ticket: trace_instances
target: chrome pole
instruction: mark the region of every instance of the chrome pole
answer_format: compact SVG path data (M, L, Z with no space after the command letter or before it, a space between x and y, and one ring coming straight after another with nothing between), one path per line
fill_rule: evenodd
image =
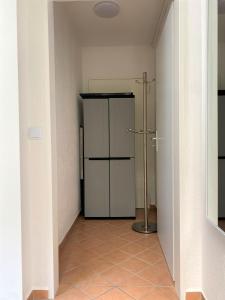
M143 143L144 165L144 213L145 217L144 221L145 225L145 231L148 231L148 204L147 200L148 196L147 183L147 141L147 91L148 85L147 76L147 72L144 72L143 75L143 116L143 122L144 134L143 139L144 139Z
M144 178L144 222L142 222L134 223L132 227L134 231L141 233L149 234L152 233L157 232L157 225L152 223L149 224L148 217L148 174L147 170L148 162L148 143L147 138L149 134L155 133L155 131L148 130L147 126L148 112L147 100L148 96L148 84L149 84L147 76L147 72L144 72L143 75L143 131L135 132L133 133L142 133L143 135L143 156Z

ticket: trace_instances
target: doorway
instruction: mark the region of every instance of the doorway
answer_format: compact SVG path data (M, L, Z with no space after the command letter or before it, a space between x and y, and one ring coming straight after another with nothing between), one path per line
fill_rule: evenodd
M79 166L77 162L79 155L79 126L82 119L82 110L80 101L74 102L74 94L77 98L81 91L91 91L97 89L95 80L110 81L116 83L120 71L123 76L124 83L128 80L134 81L132 89L139 93L135 87L136 82L131 78L138 78L143 70L150 64L147 60L154 59L153 63L150 67L153 76L159 72L156 90L160 101L156 111L151 111L150 126L155 128L155 114L157 115L158 139L155 146L149 139L149 148L154 154L154 146L160 149L157 155L157 192L158 198L156 203L156 192L154 187L155 181L154 174L150 174L149 187L153 190L150 195L152 203L156 204L159 212L159 235L161 244L173 277L173 210L172 193L173 189L171 156L172 150L172 128L171 119L172 102L167 102L167 110L163 105L167 89L171 89L172 82L167 79L173 66L172 53L167 58L163 50L169 46L172 52L171 42L173 30L172 13L169 14L169 21L165 24L167 40L161 41L162 50L158 49L161 45L156 43L157 47L152 52L152 57L146 54L150 47L137 45L133 46L127 45L120 45L119 36L117 45L93 45L93 38L89 36L92 44L79 46L77 41L83 38L79 36L77 40L73 40L75 33L74 29L75 25L71 20L71 12L76 16L78 12L73 4L84 5L81 0L68 3L56 3L55 20L62 20L55 24L55 53L56 83L56 125L58 165L58 193L59 243L63 241L75 219L79 220L77 226L72 227L72 239L79 236L74 234L81 229L89 226L83 219L77 218L80 210L79 193ZM109 63L105 64L104 58L107 62L109 53L112 63L109 71L103 74L103 70L108 69ZM163 68L168 61L172 64L166 66L168 73L161 77ZM160 19L163 14L162 10L164 1L162 1L157 18ZM169 144L165 143L168 148L162 147L162 141L171 140ZM76 153L71 160L65 153ZM66 179L76 178L76 189L74 189L74 182ZM151 173L155 166L154 159L150 165ZM66 107L63 100L66 97L70 99ZM159 64L155 65L155 52L158 57ZM105 222L104 226L111 228L111 223ZM56 35L60 30L67 34ZM130 69L125 68L126 58ZM59 56L64 56L63 60L57 60ZM71 43L70 48L66 47L66 43ZM68 129L73 123L73 131ZM130 65L129 56L134 63ZM100 58L102 62L95 67ZM67 124L66 131L62 124ZM142 183L140 174L137 178ZM163 40L163 35L160 30L160 35ZM118 61L123 57L125 61ZM88 25L88 13L86 22ZM75 170L70 166L76 166ZM124 221L126 225L131 223ZM70 19L67 24L66 19ZM76 82L73 87L72 82ZM142 207L140 203L137 207ZM85 230L81 235L85 235ZM133 244L129 246L135 248ZM160 60L161 56L165 59ZM139 244L142 238L140 236Z

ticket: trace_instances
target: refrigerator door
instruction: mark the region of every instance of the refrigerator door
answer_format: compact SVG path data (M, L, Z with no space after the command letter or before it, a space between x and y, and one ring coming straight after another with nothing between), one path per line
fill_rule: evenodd
M85 217L109 217L109 160L95 160L85 159L85 213Z
M225 117L224 119L225 113L225 96L219 96L218 99L218 151L219 155L218 170L219 168L218 177L218 212L219 218L225 218L225 129L224 131L225 125Z
M83 101L84 117L84 158L95 157L109 157L109 126L108 103L108 99L86 99Z
M134 164L135 160L133 157L132 159L120 160L110 160L110 217L135 217L135 183Z
M134 98L121 99L119 98L110 98L109 101L109 109L110 131L110 157L135 157L134 150L134 134L128 133L128 129L135 127L135 115L134 117L135 105Z

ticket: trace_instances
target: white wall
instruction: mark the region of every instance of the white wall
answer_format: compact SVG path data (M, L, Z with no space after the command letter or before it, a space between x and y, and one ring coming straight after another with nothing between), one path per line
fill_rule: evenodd
M174 93L175 98L175 102L179 111L176 110L172 113L177 113L180 119L174 120L174 125L175 133L179 132L179 135L174 135L174 154L180 160L175 162L174 177L175 181L174 198L174 247L175 269L174 268L176 288L180 296L180 300L185 300L186 292L191 291L202 291L202 223L204 212L203 184L204 174L202 161L204 154L202 147L202 104L201 100L202 94L201 83L202 85L201 42L202 34L201 30L195 30L202 27L202 12L201 1L187 0L184 1L174 0L174 9L175 17L174 22L175 68L175 75L176 81Z
M207 110L207 53L208 31L207 33L208 22L207 1L203 0L198 2L194 0L187 0L180 4L180 38L181 36L180 46L181 60L183 63L180 70L180 92L183 96L180 99L180 129L181 145L180 152L181 156L180 163L181 176L180 205L180 224L181 266L180 270L181 276L181 282L182 300L184 299L184 290L203 290L206 300L221 300L225 299L224 279L225 277L225 235L208 220L206 211L207 203L206 169L207 153L207 136L205 136L207 128L206 118ZM217 5L217 1L210 1L210 5Z
M54 269L58 267L52 263L57 256L57 248L53 249L53 216L54 206L52 158L52 145L54 149L54 140L51 134L52 128L51 118L50 77L49 42L48 9L48 3L44 0L18 0L18 7L19 57L19 75L21 127L21 156L22 164L21 168L22 184L23 247L23 296L25 300L33 289L43 290L50 290L50 295L53 299L53 291L57 288L53 285L53 281ZM42 134L42 139L38 140L32 140L28 138L28 128L33 126L41 128Z
M180 102L180 248L181 255L180 260L181 269L180 273L181 279L181 290L186 291L190 289L197 290L201 290L201 253L202 241L201 228L202 224L201 220L203 212L202 197L202 179L201 160L202 156L201 145L201 120L202 115L201 92L201 45L201 31L195 28L201 28L201 1L187 0L180 3L181 8L180 23L181 28L180 35L181 39L180 44L180 52L181 58L180 63L181 81L180 85L181 89Z
M82 66L83 92L88 90L88 79L121 78L137 78L141 77L143 72L147 71L150 79L154 78L155 74L154 49L149 46L120 46L122 47L117 46L113 47L82 47Z
M202 253L202 264L203 268L202 273L202 287L207 300L221 300L225 299L224 279L225 277L225 233L220 230L206 218L207 196L207 190L208 188L203 181L202 185L203 187L203 204L204 206L202 224L202 234L203 238ZM206 1L202 0L203 4L202 10L203 20L203 34L202 38L203 42L203 78L202 91L203 95L202 100L204 110L203 111L205 118L203 121L204 129L203 135L205 134L207 126L207 121L206 117L207 109L207 67L209 72L214 74L215 80L209 82L211 89L214 88L213 94L211 94L208 100L217 103L217 86L216 77L217 67L216 63L217 55L217 45L211 42L211 54L212 64L208 69L207 54L206 48L207 46L207 20L208 14L206 8ZM217 126L217 112L215 109L214 114L208 121L211 128ZM213 28L211 32L214 41L217 41L217 23L214 16ZM211 1L210 12L217 14L217 1ZM203 153L206 152L207 146L207 140L204 139L202 147L203 149ZM203 164L203 169L206 173L206 155ZM217 196L214 200L215 205L217 205ZM208 185L213 185L210 181ZM220 88L225 88L225 86L221 86Z
M127 89L127 81L122 79L142 78L142 73L146 71L148 72L148 79L151 80L155 77L155 52L153 48L149 46L116 46L112 47L82 47L82 67L83 91L89 91L89 81L95 79L121 79L120 81L112 81L113 89L117 83L121 88L123 82ZM136 156L137 194L137 207L143 207L143 193L142 195L143 187L143 145L141 137L137 137L136 144ZM149 154L148 175L149 173L148 181L150 194L152 202L154 204L156 199L155 188L155 148L152 149L150 137L149 140ZM155 129L155 89L153 83L150 95L148 99L148 128ZM135 99L141 103L136 103L136 128L143 128L143 120L142 111L143 107L142 102L143 100L141 95L140 97ZM109 80L106 85L110 87Z
M56 75L55 79L56 93L56 128L57 150L57 181L58 189L57 193L58 201L59 243L61 242L70 228L80 211L80 205L79 158L79 104L78 95L80 91L81 81L81 50L73 32L73 28L64 9L61 4L56 2L54 11L55 23L55 69Z
M19 124L19 106L18 83L17 36L17 0L10 1L1 1L0 4L0 93L0 134L1 138L0 155L0 249L0 299L15 300L22 300L22 249L21 226L21 211L20 178L20 159Z

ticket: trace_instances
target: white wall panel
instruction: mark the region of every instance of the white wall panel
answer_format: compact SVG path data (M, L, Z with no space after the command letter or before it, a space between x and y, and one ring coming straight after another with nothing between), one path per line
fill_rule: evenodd
M17 30L17 1L1 1L0 4L0 99L0 134L1 138L0 157L0 299L15 300L22 300L22 247L21 224L21 199L20 176L20 152L19 119L19 103L18 80L18 67Z
M80 111L79 94L81 86L81 50L74 34L72 26L64 9L59 3L54 4L55 44L55 60L56 114L56 130L57 152L57 189L58 209L59 243L61 242L70 228L80 211L80 182L79 139Z

